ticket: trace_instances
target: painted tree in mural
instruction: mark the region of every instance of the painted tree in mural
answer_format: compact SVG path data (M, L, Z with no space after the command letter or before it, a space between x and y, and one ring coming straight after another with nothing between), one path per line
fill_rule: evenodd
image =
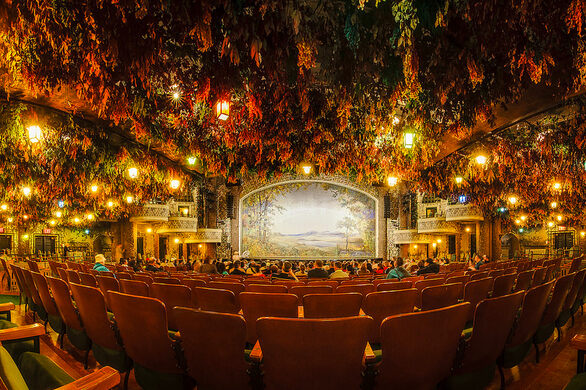
M337 227L342 228L345 235L345 252L349 254L349 241L351 237L352 234L356 232L356 226L357 222L354 218L350 216L345 216L342 220L338 222Z

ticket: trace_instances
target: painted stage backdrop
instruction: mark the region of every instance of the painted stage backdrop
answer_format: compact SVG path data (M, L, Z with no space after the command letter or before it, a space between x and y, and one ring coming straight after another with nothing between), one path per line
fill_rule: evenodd
M288 182L265 188L247 195L242 200L241 215L241 253L248 250L251 257L270 257L274 256L291 257L339 257L346 256L357 257L362 256L375 257L376 223L376 203L374 199L359 191L335 184L319 182Z

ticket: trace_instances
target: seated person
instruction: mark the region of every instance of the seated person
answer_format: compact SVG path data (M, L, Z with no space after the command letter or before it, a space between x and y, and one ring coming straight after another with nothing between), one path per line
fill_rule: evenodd
M299 269L296 273L295 271L295 276L305 276L308 274L304 271L306 271L306 267L304 263L302 263L299 265Z
M340 261L336 261L333 266L333 270L334 270L329 276L330 279L348 279L349 275L345 272L344 272L342 268L342 264Z
M233 275L246 275L246 271L241 267L241 260L238 260L234 261L234 267L231 271L230 274Z
M388 272L386 279L396 279L400 280L406 277L410 277L411 275L403 266L404 262L402 258L398 257L395 261L394 263L395 267Z
M420 275L432 273L438 273L440 269L440 268L439 264L435 263L434 262L432 258L428 258L426 261L426 265L422 268L421 268L417 271L417 275Z
M323 268L323 264L322 260L316 260L314 264L314 268L310 269L307 274L308 278L319 278L326 279L330 276L329 275Z
M106 259L103 254L97 254L95 257L95 264L93 268L93 270L95 270L101 272L107 272L111 271L105 266Z
M281 272L272 275L273 278L282 279L286 279L293 280L297 281L298 280L294 273L293 274L292 265L289 261L285 261L283 264L283 268L282 268Z
M156 268L155 261L153 258L147 260L147 264L145 268L146 271L157 272L161 271L161 269L157 267Z
M212 259L208 256L206 256L202 265L200 269L200 273L215 274L219 273L218 272L215 264L212 264Z

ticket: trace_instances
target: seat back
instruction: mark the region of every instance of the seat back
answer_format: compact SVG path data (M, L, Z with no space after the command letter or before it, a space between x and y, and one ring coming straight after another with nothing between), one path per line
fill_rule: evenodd
M530 288L533 277L534 270L528 270L526 271L520 272L517 276L516 282L515 284L514 291L526 290Z
M173 308L177 306L184 307L192 307L191 291L189 287L183 285L158 283L154 282L150 287L150 296L161 300L165 305L167 313L167 319L169 328L175 330L177 329L177 324L173 312Z
M66 271L68 279L68 282L73 283L80 283L80 278L77 270L67 269Z
M424 288L421 293L421 310L431 310L454 305L457 304L459 299L462 294L463 287L463 283L453 283L449 284L445 284L437 286L433 286Z
M507 344L512 347L525 343L535 334L538 328L546 306L549 295L552 290L554 285L554 280L527 290L523 300L522 310L512 337Z
M143 281L135 280L129 280L123 279L119 281L120 288L120 292L127 294L148 297L149 295L149 285Z
M424 280L415 282L413 286L415 288L418 290L418 299L417 306L421 308L421 293L424 288L434 286L442 285L445 281L442 279L426 279Z
M372 326L369 332L369 343L380 343L380 326L384 319L390 316L400 314L413 312L417 301L418 293L417 289L401 289L403 290L383 291L368 294L364 300L363 309L365 314L373 318Z
M395 282L391 281L387 281L389 282L378 284L377 287L377 291L381 292L384 291L391 291L398 290L411 289L413 283L410 281L397 281Z
M582 286L586 272L586 268L582 270L574 273L574 279L571 287L565 300L562 310L570 310L574 303L578 295L578 293Z
M244 292L240 294L240 301L244 318L246 322L246 341L253 346L257 340L257 329L256 331L257 319L263 317L274 317L297 318L298 312L297 297L293 294L267 293Z
M165 306L162 302L157 299L130 295L116 292L110 290L107 294L124 347L127 354L135 363L154 371L168 373L182 373L182 369L178 365L173 347L173 341L169 338Z
M361 294L354 292L349 293L338 293L316 294L308 294L303 297L304 318L331 318L350 317L359 315L363 298Z
M288 290L286 286L282 285L276 285L256 284L250 284L245 286L245 292L249 292L270 293L287 293Z
M37 289L34 283L32 276L31 271L27 269L21 268L23 279L24 283L26 284L30 294L30 296L35 304L40 308L44 308L43 304Z
M465 285L464 290L464 301L471 303L472 308L470 311L468 320L472 320L473 318L476 307L480 301L487 298L489 292L493 282L493 278L483 278L485 279L472 280Z
M555 265L551 265L547 267L546 272L544 279L544 281L548 281L552 280L554 276L553 275L555 271Z
M364 298L367 294L377 291L374 285L370 283L366 284L362 284L346 285L342 285L338 286L335 290L336 293L360 293Z
M40 273L39 267L37 262L35 261L30 260L26 260L26 262L28 266L30 271Z
M470 274L470 281L482 279L489 277L488 272L474 272Z
M223 289L228 290L233 292L236 298L236 302L237 302L239 306L239 297L240 293L244 291L245 286L241 283L229 282L224 282L212 281L208 283L207 283L206 287L210 288L219 289Z
M494 281L492 297L497 297L510 294L512 291L516 278L516 274L509 274L496 277Z
M106 302L107 306L110 307L108 299L109 299L107 292L110 291L119 291L119 283L117 279L113 277L108 276L98 275L96 277L98 286L104 295Z
M547 273L547 268L541 267L534 269L534 272L532 282L532 286L534 287L541 284L545 281L546 271Z
M177 285L181 284L181 282L178 278L166 277L155 277L154 279L154 283L171 284L177 284Z
M31 272L31 275L34 283L44 307L47 313L52 316L59 317L60 315L58 309L52 296L51 295L45 276L39 273Z
M67 326L75 329L79 331L83 330L83 327L81 323L76 309L73 304L67 283L61 279L49 277L47 277L47 281L55 301L57 307L61 317Z
M189 375L196 380L200 387L206 389L244 389L249 388L249 377L246 372L249 367L242 352L246 341L246 324L242 316L233 314L201 311L188 308L178 307L173 310L181 336L181 342Z
M447 278L445 283L447 284L456 283L463 283L464 286L469 280L470 282L470 276L468 275L459 275L457 276L451 276Z
M267 390L277 389L281 390L304 389L310 384L312 389L359 389L362 381L362 361L367 340L367 335L373 320L366 316L335 319L304 319L260 318L257 323L259 339L263 354L263 362L264 380ZM287 368L294 375L283 375L283 367Z
M108 317L104 296L99 288L71 283L71 291L77 305L80 317L83 322L85 331L88 336L92 341L100 346L114 350L122 350L117 341L111 322Z
M386 389L390 388L403 389L429 389L436 388L439 382L449 375L456 355L461 333L465 325L471 307L469 303L462 303L457 305L421 312L396 315L390 317L383 321L380 331L381 335L382 361L378 368L379 374L376 379L376 389ZM441 337L438 337L438 329L442 329Z
M196 287L205 287L206 285L206 281L202 279L186 278L184 278L182 282L182 283L188 287L193 290Z
M63 280L68 283L69 281L67 270L68 269L63 268L59 268L57 269L59 277L59 278Z
M574 273L559 277L555 282L550 300L547 305L540 324L544 325L553 323L558 317L561 312L563 305L572 286L575 275Z
M132 280L133 278L131 274L127 272L116 272L115 275L116 279L120 280L127 279Z
M303 300L303 296L309 294L317 294L332 293L334 289L330 286L311 286L294 286L289 289L289 293L294 294L298 297L298 304L302 306Z
M515 293L495 298L486 299L480 302L475 311L473 329L468 345L463 358L462 364L455 372L459 374L468 372L494 364L503 350L517 313L524 296L524 291L519 291Z
M578 256L572 260L568 273L572 273L577 272L580 268L583 258L583 256Z
M321 281L310 281L306 284L309 286L330 286L335 290L340 284L338 281L334 280L323 280Z
M488 277L491 277L496 279L498 277L504 275L504 270L494 270L489 272Z
M95 276L89 273L81 272L79 274L80 284L92 287L98 287L98 285Z
M148 285L150 286L154 281L152 277L148 275L144 274L140 274L136 273L134 276L133 280L136 280L144 282Z
M196 287L192 293L193 306L204 311L208 311L230 313L238 313L240 309L240 306L233 292L229 290L218 289L203 287Z

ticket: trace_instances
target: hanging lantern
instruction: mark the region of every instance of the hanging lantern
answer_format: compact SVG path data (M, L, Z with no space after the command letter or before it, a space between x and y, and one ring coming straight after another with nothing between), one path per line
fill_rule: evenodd
M228 119L230 111L230 102L222 100L223 101L218 101L216 105L216 117L220 120L224 121Z
M138 177L138 169L136 167L132 167L128 169L128 174L131 179L134 179Z
M187 160L188 160L188 164L191 165L195 165L195 164L197 160L197 158L193 156L189 156Z
M33 126L29 126L27 130L28 130L29 141L32 143L36 143L40 142L42 136L42 132L40 127L37 125L31 125Z
M389 176L387 179L387 182L390 187L391 187L395 186L398 182L398 178L393 176Z
M180 186L180 181L176 179L172 179L170 183L170 187L173 189L178 189Z
M487 157L483 155L478 155L475 159L476 162L480 165L484 165L486 163L487 159Z
M301 167L302 171L305 175L309 175L311 173L312 167L311 165L307 164L303 164Z
M457 184L461 184L463 181L463 177L459 176L458 175L455 179L455 181Z
M406 149L410 149L413 148L415 135L413 132L409 132L409 131L404 133L404 146Z
M31 188L27 186L25 187L23 187L22 192L23 190L23 194L27 197L29 197L31 194Z
M133 203L134 200L133 196L127 196L126 198L126 202L129 204Z
M2 204L0 207L0 208L2 211L6 211L8 209L8 205L6 204Z

